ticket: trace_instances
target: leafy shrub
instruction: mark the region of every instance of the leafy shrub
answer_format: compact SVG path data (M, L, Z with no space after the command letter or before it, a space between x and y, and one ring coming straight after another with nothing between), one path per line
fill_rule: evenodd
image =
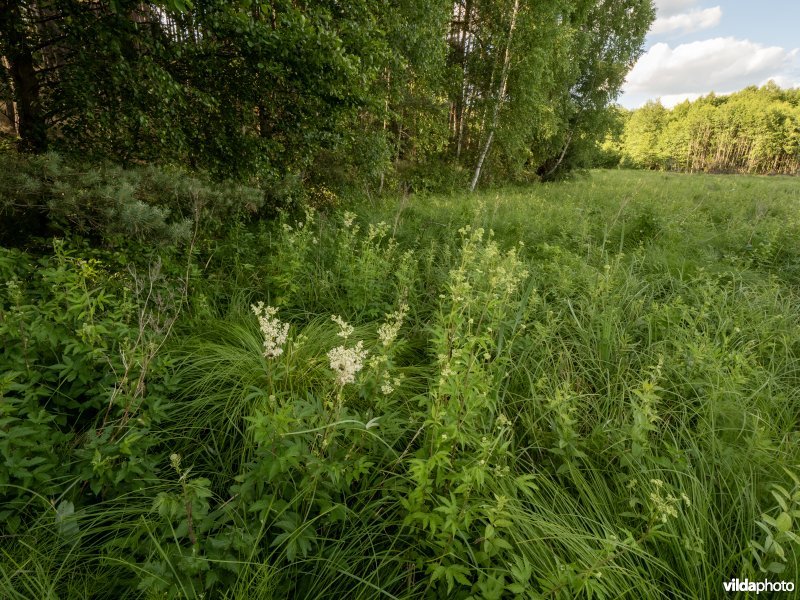
M102 498L141 488L153 477L157 458L151 453L158 440L153 431L168 389L169 364L157 352L175 320L181 301L169 291L158 264L153 264L147 276L133 270L127 277L109 271L106 261L96 257L85 258L62 241L54 240L53 255L37 259L16 250L0 249L0 335L4 341L0 356L0 415L0 496L3 500L3 523L12 531L18 527L26 504L37 497L68 499L76 503L91 501L91 496Z

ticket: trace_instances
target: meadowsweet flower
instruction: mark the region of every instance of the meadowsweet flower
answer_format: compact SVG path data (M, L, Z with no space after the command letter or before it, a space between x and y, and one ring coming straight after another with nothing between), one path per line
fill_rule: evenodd
M676 518L678 515L676 508L677 503L677 499L670 494L665 498L661 497L657 492L652 492L649 496L652 503L654 511L660 519L662 523L666 523L671 518Z
M181 470L181 456L176 453L172 453L169 458L170 458L170 463L173 468L180 474Z
M355 380L355 376L363 367L363 362L366 357L368 352L363 349L363 342L359 341L355 347L351 348L347 348L344 346L339 346L329 351L327 355L329 359L331 369L336 373L338 385L343 386L348 383L353 383Z
M506 465L503 466L497 465L494 468L495 476L498 477L503 477L508 476L510 472L510 468Z
M283 346L287 340L289 325L288 323L282 323L276 316L278 308L265 306L263 302L258 302L257 304L251 305L251 309L258 318L260 329L264 338L263 346L264 348L264 357L269 358L275 358L279 356L283 353Z
M395 340L403 323L408 307L407 303L401 303L399 310L387 315L387 320L378 328L378 336L384 347L389 347Z
M354 332L354 328L341 318L337 315L332 315L331 319L336 322L340 329L338 335L345 340Z
M352 225L357 215L349 211L345 211L343 215L343 220L345 228L350 228Z

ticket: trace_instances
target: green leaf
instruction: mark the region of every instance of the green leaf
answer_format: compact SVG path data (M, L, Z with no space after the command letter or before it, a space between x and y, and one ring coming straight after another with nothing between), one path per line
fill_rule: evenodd
M783 511L775 521L775 526L779 532L785 532L790 530L792 526L792 520L789 514Z
M778 574L784 572L786 565L782 563L772 562L767 565L766 570L770 572Z

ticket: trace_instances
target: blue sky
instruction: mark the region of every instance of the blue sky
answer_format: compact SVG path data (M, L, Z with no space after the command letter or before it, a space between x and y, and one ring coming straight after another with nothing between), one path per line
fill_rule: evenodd
M660 98L667 107L686 99L693 99L713 91L720 94L729 93L750 85L761 85L772 79L783 87L800 87L800 0L656 0L657 17L646 40L646 51L629 74L619 103L629 108L638 107L648 100Z

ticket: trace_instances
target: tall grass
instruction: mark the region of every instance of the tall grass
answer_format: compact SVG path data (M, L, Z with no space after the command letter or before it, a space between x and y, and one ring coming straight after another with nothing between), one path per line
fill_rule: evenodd
M178 335L167 350L180 388L157 427L164 457L160 483L106 504L80 504L67 520L54 509L30 508L29 529L2 542L0 595L8 597L431 598L716 598L731 577L798 581L800 549L800 188L790 179L597 171L581 181L465 196L392 199L330 215L311 214L235 235L209 255ZM291 325L280 356L263 356L263 335L250 304L262 300L278 308L277 318ZM327 354L337 346L348 352L358 346L368 353L352 384L338 381ZM397 338L385 343L385 326L398 322ZM353 326L349 333L332 316Z

